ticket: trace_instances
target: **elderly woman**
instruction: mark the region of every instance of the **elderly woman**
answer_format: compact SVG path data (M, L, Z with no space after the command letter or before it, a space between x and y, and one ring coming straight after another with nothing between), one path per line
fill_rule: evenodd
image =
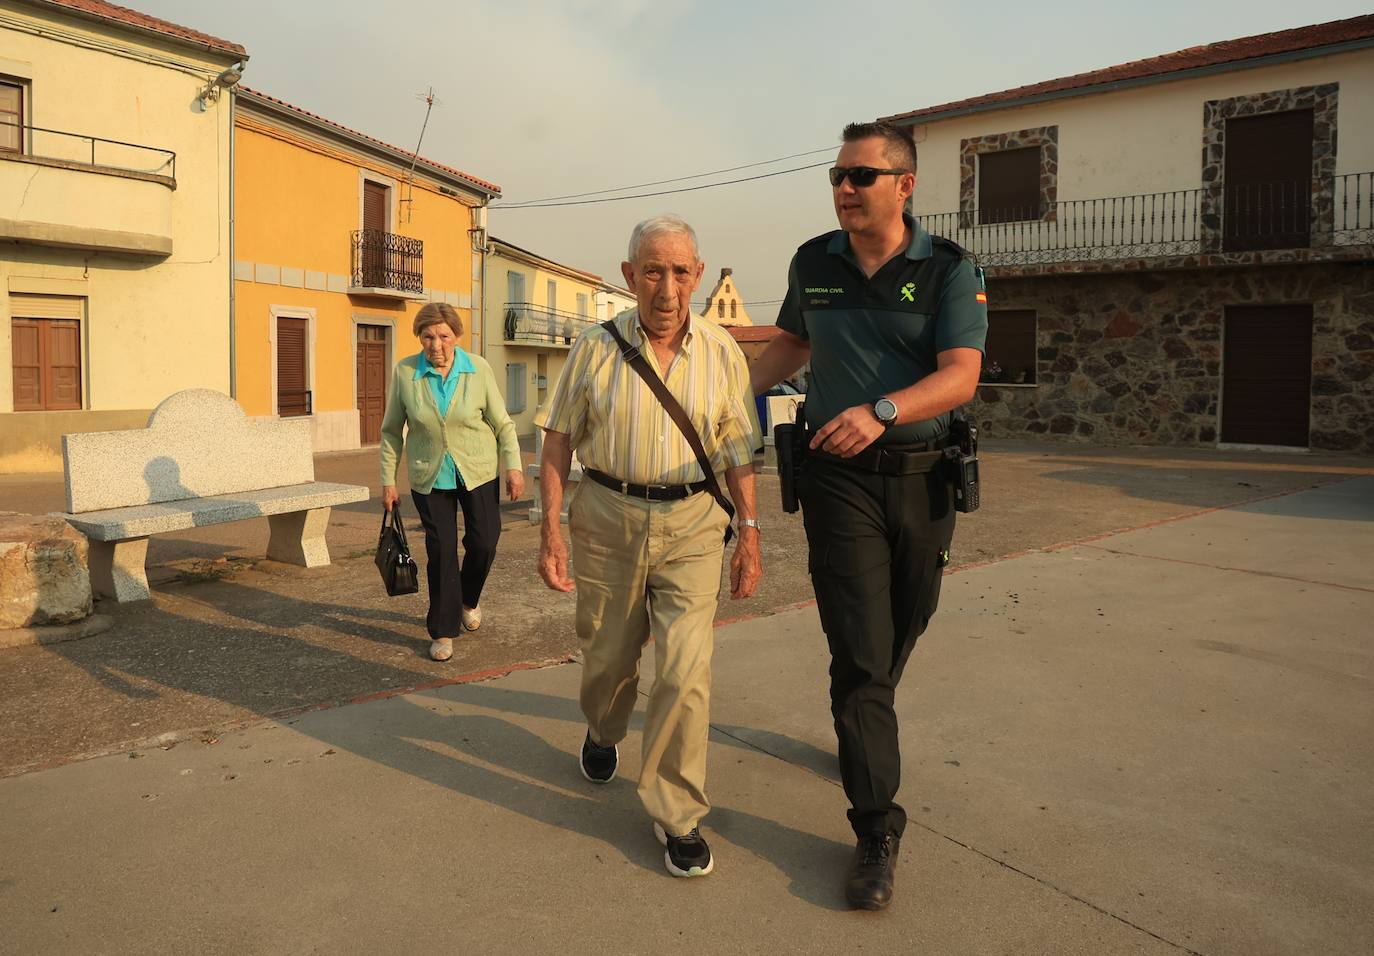
M481 624L480 595L494 561L500 530L498 471L504 469L506 490L512 502L520 498L525 488L515 427L508 414L489 363L481 357L468 354L457 344L463 330L461 317L448 304L430 303L419 309L412 327L424 350L400 361L395 367L381 431L380 459L384 506L389 512L399 499L395 483L403 445L413 500L425 531L429 607L426 624L431 640L430 657L441 662L451 658L453 638L463 631L476 631ZM463 560L458 557L457 511L463 510Z

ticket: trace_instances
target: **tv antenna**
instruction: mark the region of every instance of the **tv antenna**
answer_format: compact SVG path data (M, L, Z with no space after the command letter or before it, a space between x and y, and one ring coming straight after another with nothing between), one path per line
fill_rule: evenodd
M413 199L413 192L414 172L423 140L430 116L435 105L443 105L436 95L433 87L429 87L426 91L416 94L416 98L422 100L426 103L426 111L422 126L409 167L404 176L405 194L400 200L401 210L401 221L408 223L411 218Z

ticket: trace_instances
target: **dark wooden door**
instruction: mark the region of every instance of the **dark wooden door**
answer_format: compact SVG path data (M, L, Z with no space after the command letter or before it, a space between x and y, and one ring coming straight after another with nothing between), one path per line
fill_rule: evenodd
M1023 147L978 155L978 189L979 223L986 224L1040 219L1043 212L1040 202L1041 192L1040 147Z
M282 417L310 415L312 407L307 362L308 320L301 318L283 318L277 318L277 396L278 414Z
M1299 447L1308 447L1312 356L1312 308L1310 304L1228 307L1225 313L1221 438L1223 442Z
M1310 243L1310 219L1313 134L1313 114L1310 109L1281 112L1227 120L1225 148L1223 246L1226 251L1307 247Z
M389 328L381 326L359 325L358 329L357 352L357 400L360 419L360 435L362 444L370 445L380 443L380 431L386 402L387 362Z

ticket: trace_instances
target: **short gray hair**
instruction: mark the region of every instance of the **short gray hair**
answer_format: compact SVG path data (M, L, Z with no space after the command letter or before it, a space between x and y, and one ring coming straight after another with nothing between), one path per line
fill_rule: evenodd
M699 249L695 232L685 220L675 215L665 214L646 219L635 226L630 237L628 249L628 262L635 263L641 247L646 239L665 234L679 234L687 236L692 244L694 259L700 261Z

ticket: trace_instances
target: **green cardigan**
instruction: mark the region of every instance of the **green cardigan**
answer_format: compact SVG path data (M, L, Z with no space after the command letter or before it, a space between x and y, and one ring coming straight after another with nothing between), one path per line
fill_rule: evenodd
M498 445L500 467L506 471L523 469L516 428L508 414L489 363L480 356L470 354L476 373L464 374L445 418L440 417L429 383L416 377L418 355L412 355L396 363L381 430L380 455L382 485L394 485L403 446L411 489L422 494L429 494L442 464L445 451L452 455L466 487L475 488L498 477Z

